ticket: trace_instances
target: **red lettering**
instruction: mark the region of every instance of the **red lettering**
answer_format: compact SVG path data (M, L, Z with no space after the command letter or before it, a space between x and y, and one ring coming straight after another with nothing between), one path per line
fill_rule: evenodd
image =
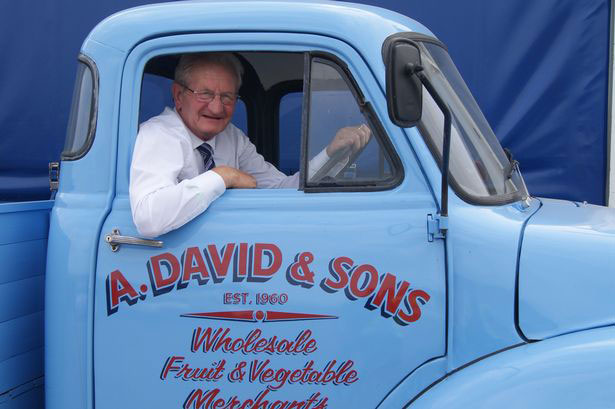
M326 409L327 407L328 398L326 396L323 400L322 398L313 409ZM321 394L317 393L316 392L315 397L317 397ZM309 409L309 406L307 406L306 409Z
M337 370L334 383L337 385L340 384L349 384L357 381L359 379L356 378L357 372L353 370L351 371L349 370L353 367L354 363L351 359L347 361L343 362ZM352 379L350 379L352 373Z
M200 349L204 352L215 352L221 349L225 352L241 352L245 354L252 353L272 353L292 355L302 354L306 355L318 350L316 340L312 338L312 332L309 330L305 330L299 333L295 340L291 340L274 336L268 339L262 337L262 331L258 329L253 330L244 337L231 337L229 328L219 328L214 331L210 326L204 330L200 327L194 328L191 346L191 351L195 352Z
M270 361L267 359L261 363L260 364L258 360L253 360L251 364L250 365L249 377L249 381L252 382L256 381L260 375L264 370L269 363Z
M282 255L280 250L275 244L257 243L254 246L254 259L252 275L252 279L255 281L267 281L271 276L277 272L281 265L282 259ZM269 262L268 266L263 266L263 260L264 256L269 256Z
M310 372L305 380L306 382L310 383L314 383L318 382L319 372L315 371L311 371L313 372Z
M312 404L313 404L320 394L318 392L312 395L311 395L307 402L306 407L306 409L309 409ZM325 397L325 403L327 399ZM324 407L326 408L326 404Z
M223 408L225 404L225 401L222 399L218 399L212 404L212 408L216 409L217 408Z
M263 338L264 339L259 339L256 343L256 345L254 349L254 352L262 352L264 351L267 344L267 340Z
M421 301L422 304L424 304L430 300L430 296L426 292L422 290L414 290L409 293L405 301L405 305L407 310L408 310L409 314L400 309L397 313L396 317L396 321L401 325L406 325L413 322L417 321L421 316L421 310L419 305L417 301Z
M274 372L272 369L268 368L263 372L263 373L261 376L262 381L267 383L271 382L274 378Z
M336 281L332 280L328 278L323 280L321 283L321 287L327 291L334 292L343 289L348 284L349 278L347 270L353 267L353 260L347 257L338 257L329 262L329 271L332 276Z
M366 297L372 294L375 290L377 286L378 282L378 273L374 267L368 264L364 264L357 267L352 273L349 288L350 293L357 298L361 298ZM365 282L364 280L363 288L359 288L359 282L363 275L363 273L367 273L367 278Z
M258 340L262 332L258 329L255 330L251 331L245 339L245 347L247 352L252 351L259 347L257 346L259 345L257 341L267 341L263 339ZM255 347L253 344L255 344L256 343Z
M237 280L240 281L246 277L248 268L247 264L248 264L248 243L240 243L238 248L236 251L236 262L234 267L235 269L235 275Z
M240 338L237 338L230 343L230 348L227 346L225 346L225 349L230 349L231 352L236 352L240 351L243 347L245 343L245 340Z
M208 391L203 395L203 391L200 389L196 389L191 391L184 403L183 406L184 409L194 409L209 408L216 397L220 391L219 389L215 389Z
M314 283L314 273L310 269L310 265L314 260L314 255L310 252L301 252L296 255L294 263L290 265L287 271L287 278L289 282L294 285L299 285L305 288L311 288Z
M323 396L318 392L314 393L307 399L299 401L280 400L272 401L267 400L270 390L266 389L260 392L255 399L247 399L242 402L238 399L236 395L226 399L219 396L221 389L215 389L205 392L200 389L194 389L189 394L183 405L183 409L211 409L215 408L234 409L326 409L328 406L328 398Z
M183 256L183 271L180 283L178 283L178 288L185 288L188 284L189 281L194 275L200 285L206 284L210 277L200 250L196 247L191 247L186 249Z
M214 275L214 282L220 282L226 277L228 270L235 248L235 243L230 243L223 247L223 254L221 258L220 255L215 245L208 245L208 254L210 258L213 268L212 274Z
M269 391L270 390L266 389L265 390L259 393L254 403L253 409L266 409L269 404L269 401L265 400L263 402L263 399L268 395Z
M182 367L178 366L173 366L176 361L179 363L183 362L184 358L183 356L173 356L168 358L163 366L163 368L161 372L160 379L162 380L166 379L167 376L170 371L176 371L180 369Z
M217 329L212 338L212 328L208 327L204 332L201 327L197 327L193 332L191 347L191 351L195 352L201 348L201 345L203 345L203 352L207 352L212 350L216 342L221 336L224 337L230 332L229 328L224 329L220 328Z
M337 361L333 360L327 363L322 371L314 370L313 366L314 361L310 360L306 364L303 369L298 369L292 370L284 368L274 369L270 367L271 361L268 359L264 361L253 360L250 365L250 369L248 373L248 379L250 383L258 382L262 384L267 384L268 389L274 391L279 390L287 384L301 383L302 384L317 384L321 385L332 384L338 385L343 384L347 385L358 381L357 371L353 370L354 362L350 360L342 362L337 369L334 368Z
M295 383L300 381L303 371L300 369L296 369L298 370L295 370L291 373L290 378L289 377L291 383Z
M139 295L137 292L119 270L115 270L106 278L107 308L107 314L110 315L118 311L119 301L125 301L128 305L133 305L137 302Z
M224 371L226 361L222 359L219 363L214 363L215 366L202 368L191 368L189 364L183 364L181 368L174 377L176 378L180 378L184 380L191 380L200 381L204 380L211 381L219 380L222 376L222 372Z
M387 318L394 315L399 308L405 294L409 287L409 283L404 280L398 286L396 283L396 277L388 272L384 277L384 278L374 298L371 300L370 305L375 308L380 307L384 304L383 313L386 313ZM384 301L386 296L386 303Z
M335 378L336 373L335 372L332 368L335 362L335 359L334 361L330 361L325 367L323 371L323 375L322 380L323 383L327 383L333 381Z
M312 330L303 330L299 335L296 340L295 346L292 351L294 353L298 353L302 352L305 354L309 354L317 350L316 340L312 338Z
M163 294L171 290L178 279L180 275L180 267L179 262L173 254L169 253L162 253L162 254L151 257L147 264L149 274L153 292L155 297L156 296ZM161 269L162 264L166 269L166 278Z

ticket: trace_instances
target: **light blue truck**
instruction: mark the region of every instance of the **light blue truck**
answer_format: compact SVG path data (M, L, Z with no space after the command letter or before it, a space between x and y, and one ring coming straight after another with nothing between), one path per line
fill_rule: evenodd
M55 197L49 201L0 204L0 254L5 267L0 279L0 409L43 405L49 409L183 408L274 409L367 408L615 408L615 211L604 207L532 197L526 189L516 161L502 149L442 45L427 28L400 14L369 6L319 1L188 1L140 7L113 15L96 26L82 46L67 140L60 165L50 167ZM245 68L235 123L244 129L263 157L287 173L300 172L300 189L229 190L187 225L154 239L140 237L132 220L128 193L130 164L139 123L171 104L169 89L179 54L212 51L233 52ZM361 122L371 128L371 142L333 174L330 166L308 178L308 160L324 147L336 129Z

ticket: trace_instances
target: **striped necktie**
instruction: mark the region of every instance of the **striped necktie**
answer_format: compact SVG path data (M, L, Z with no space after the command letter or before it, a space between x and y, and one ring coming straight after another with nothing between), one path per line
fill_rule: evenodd
M205 172L212 169L216 166L213 157L213 151L212 147L208 144L204 143L197 147L198 151L201 155L203 159Z

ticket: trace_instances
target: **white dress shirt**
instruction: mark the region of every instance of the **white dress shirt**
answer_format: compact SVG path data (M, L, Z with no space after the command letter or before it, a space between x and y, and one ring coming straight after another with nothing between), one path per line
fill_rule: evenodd
M183 225L201 213L226 190L223 178L212 170L204 172L204 165L202 157L196 148L204 142L188 129L174 109L166 108L163 113L141 124L137 137L131 164L129 193L133 220L140 234L147 237L155 237L177 228ZM213 148L215 165L225 165L239 169L253 176L256 180L258 188L297 188L299 183L299 173L288 177L266 161L256 150L245 134L230 123L226 129L207 142ZM310 175L316 172L329 158L325 149L310 161Z

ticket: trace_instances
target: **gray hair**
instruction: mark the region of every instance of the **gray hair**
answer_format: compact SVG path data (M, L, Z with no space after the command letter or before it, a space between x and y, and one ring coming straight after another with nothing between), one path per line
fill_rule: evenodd
M204 52L200 53L191 53L182 55L175 70L174 76L174 80L182 85L187 86L191 71L195 66L210 65L219 65L226 68L235 76L237 85L237 91L241 87L243 71L242 65L238 58L233 54L228 52Z

